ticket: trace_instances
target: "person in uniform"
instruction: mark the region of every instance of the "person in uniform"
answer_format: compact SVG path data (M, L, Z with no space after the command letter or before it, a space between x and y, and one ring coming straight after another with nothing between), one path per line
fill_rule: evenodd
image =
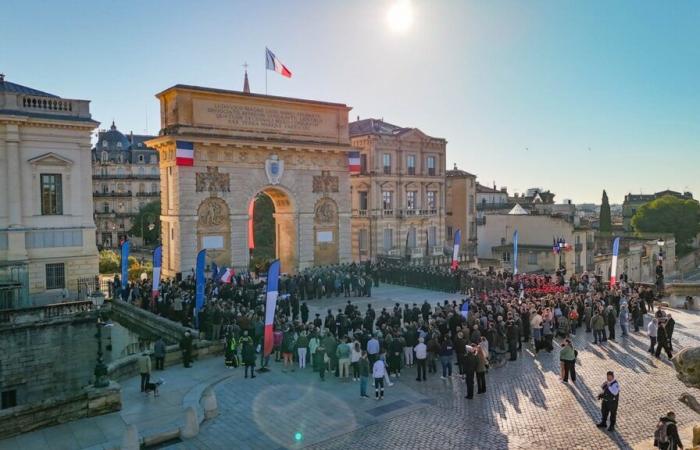
M620 387L618 381L615 379L613 371L607 371L606 381L601 386L603 392L598 395L598 399L602 400L601 411L601 421L596 425L600 428L606 427L608 418L610 418L608 429L608 431L615 431L616 418L619 400Z

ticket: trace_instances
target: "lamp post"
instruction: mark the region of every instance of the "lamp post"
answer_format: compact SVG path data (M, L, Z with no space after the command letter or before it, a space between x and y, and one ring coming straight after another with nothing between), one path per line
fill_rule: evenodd
M566 242L564 238L560 238L557 243L558 247L559 259L559 270L564 269L564 267L562 263L562 253L565 251L566 247Z
M664 250L665 242L663 238L659 237L657 244L659 248L659 251L657 263L655 271L656 273L656 283L658 291L663 291L664 283L663 265L664 259Z

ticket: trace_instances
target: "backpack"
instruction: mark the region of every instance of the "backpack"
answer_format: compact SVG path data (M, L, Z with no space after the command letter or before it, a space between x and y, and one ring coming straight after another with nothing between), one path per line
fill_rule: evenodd
M656 427L654 434L654 441L656 446L660 448L664 447L665 445L669 443L669 438L667 432L668 422L664 421L659 421Z

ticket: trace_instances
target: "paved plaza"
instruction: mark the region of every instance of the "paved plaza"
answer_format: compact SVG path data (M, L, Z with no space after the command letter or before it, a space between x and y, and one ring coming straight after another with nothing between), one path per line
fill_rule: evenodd
M273 363L271 371L253 379L243 379L243 369L226 369L221 358L195 362L193 370L175 366L153 376L165 379L161 397L147 399L138 393L138 381L135 377L122 383L124 408L120 413L86 419L38 431L0 442L0 449L41 449L62 450L115 448L127 423L135 423L141 432L162 428L182 420L182 410L188 399L208 385L213 385L219 403L219 417L204 422L196 438L161 446L171 450L260 449L463 449L467 448L576 449L642 448L652 435L657 418L669 410L676 411L680 429L686 428L700 419L697 415L678 401L679 394L689 390L676 379L675 372L666 359L657 360L647 354L648 341L645 332L594 347L591 334L581 332L573 339L580 352L576 385L563 385L558 378L558 347L550 354L542 351L536 358L525 345L518 360L500 368L492 368L487 375L487 393L465 400L466 387L458 377L444 381L432 373L426 383L415 382L415 368L406 368L387 390L383 401L359 398L359 382L340 381L331 375L323 383L311 369L283 372L281 363ZM378 310L394 304L458 299L456 295L385 285L373 291L372 299L352 299L364 310L368 301ZM596 399L607 370L615 370L622 389L616 434L595 428L600 403ZM673 347L699 345L700 316L673 310L677 322ZM343 306L347 299L339 298L309 301L312 314Z

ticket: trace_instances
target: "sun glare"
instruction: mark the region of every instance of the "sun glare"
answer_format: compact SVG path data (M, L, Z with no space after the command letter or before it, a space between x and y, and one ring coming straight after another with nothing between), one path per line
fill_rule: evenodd
M396 0L390 7L387 14L387 19L389 27L393 32L401 33L407 31L413 23L413 9L409 0Z

